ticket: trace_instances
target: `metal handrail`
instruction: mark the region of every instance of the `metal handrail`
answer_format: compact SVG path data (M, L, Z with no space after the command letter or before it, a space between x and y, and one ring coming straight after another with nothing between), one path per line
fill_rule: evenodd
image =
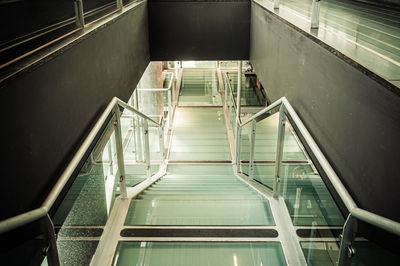
M355 218L392 233L400 237L400 223L366 210L359 208L322 152L305 126L289 102L284 96L267 107L253 115L247 120L239 125L241 128L251 122L256 123L256 119L268 112L280 106L280 121L278 135L277 155L275 175L274 192L274 196L279 195L279 186L280 178L279 165L282 161L282 156L284 129L286 117L296 126L298 133L301 135L318 162L322 169L325 173L333 187L350 213L344 227L341 245L341 253L339 261L339 265L343 264L348 259L342 253L346 254L345 249L350 248L352 240L350 235L355 233L353 224Z
M52 189L43 203L40 207L16 216L0 221L0 234L7 232L42 218L47 215L49 211L71 177L86 153L104 125L108 120L107 119L114 109L120 106L153 123L162 128L162 125L144 114L140 112L116 97L114 97L108 105L74 156Z

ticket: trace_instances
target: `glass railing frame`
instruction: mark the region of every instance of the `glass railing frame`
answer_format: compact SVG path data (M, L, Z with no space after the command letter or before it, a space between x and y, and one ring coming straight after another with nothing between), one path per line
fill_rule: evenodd
M137 88L137 90L138 92L143 91L147 91L147 92L151 91L158 92L162 92L166 91L167 93L167 99L168 103L167 110L168 108L168 113L167 117L164 117L165 122L166 120L167 129L171 129L172 125L172 117L173 109L175 109L175 106L173 105L172 94L173 88L172 90L173 85L174 77L175 79L174 73L170 72L167 74L171 74L171 78L169 84L167 88ZM163 103L163 110L164 112L164 107L165 105Z
M143 119L144 130L148 137L145 137L146 159L146 164L150 164L150 158L148 128L148 121L158 126L161 132L163 132L163 123L157 122L116 97L114 97L110 102L89 133L68 165L65 169L40 207L6 219L0 222L0 235L44 218L45 234L48 241L47 256L49 265L60 265L56 241L56 236L54 226L49 214L54 204L61 194L65 187L70 181L82 161L93 146L91 145L97 140L97 136L104 131L104 126L110 122L109 116L114 117L114 128L116 136L116 140L117 160L119 172L120 198L127 198L127 190L125 180L125 169L123 153L123 145L121 133L121 123L120 119L121 115L121 107L134 113ZM165 155L164 146L162 140L162 146L159 151L163 154L163 159L162 164L165 163ZM147 168L148 178L150 171L150 165Z
M340 238L340 252L338 265L345 265L349 264L351 257L355 255L352 246L357 230L357 219L389 232L400 237L400 223L372 212L360 208L355 202L326 158L301 120L285 96L273 103L252 116L243 123L238 124L238 128L242 128L249 123L252 123L252 136L250 146L249 179L252 179L252 172L251 167L254 167L254 153L255 131L256 119L265 114L270 112L279 107L279 118L277 146L273 189L265 187L272 192L274 198L278 198L279 194L281 175L282 160L284 141L286 117L295 126L294 131L301 136L303 141L307 144L311 153L312 153L331 184L333 188L349 212ZM236 136L238 145L240 145L240 135ZM237 165L237 169L240 169L240 165ZM240 164L240 160L237 162Z

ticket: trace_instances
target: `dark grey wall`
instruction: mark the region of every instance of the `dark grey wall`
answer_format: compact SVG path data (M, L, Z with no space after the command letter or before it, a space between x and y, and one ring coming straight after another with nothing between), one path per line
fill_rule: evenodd
M23 212L40 205L70 158L113 96L117 96L124 100L128 99L149 62L148 25L147 6L145 2L123 15L40 66L14 80L0 85L0 97L2 101L0 111L3 123L0 135L2 142L2 168L0 192L1 205L0 220Z
M152 61L168 60L229 60L248 59L250 22L250 0L232 0L222 1L214 0L198 1L188 0L184 1L164 0L150 0L148 4L149 6L149 27L151 58Z
M399 205L400 201L399 193L400 181L399 175L400 127L400 97L387 89L312 40L279 19L253 2L252 7L250 58L257 74L273 101L282 96L286 96L318 143L347 188L361 207L396 220L400 221Z

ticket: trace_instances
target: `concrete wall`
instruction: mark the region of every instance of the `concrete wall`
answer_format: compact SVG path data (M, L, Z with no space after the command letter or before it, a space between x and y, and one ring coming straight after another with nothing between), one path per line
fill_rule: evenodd
M398 209L400 202L399 192L400 184L399 172L400 130L400 97L382 86L320 45L253 2L251 12L251 26L250 59L264 87L273 101L285 95L293 106L356 201L361 207L396 220L400 222L400 213Z
M2 169L0 191L1 206L0 220L36 207L41 203L80 144L113 96L117 96L124 100L128 99L149 62L150 57L148 41L148 25L147 6L145 1L139 6L123 14L113 22L98 30L36 68L14 80L0 84L0 97L2 101L0 111L3 123L0 135L2 142Z
M149 28L151 55L151 61L174 60L229 60L248 59L249 43L250 17L250 0L206 0L202 1L184 0L149 0Z

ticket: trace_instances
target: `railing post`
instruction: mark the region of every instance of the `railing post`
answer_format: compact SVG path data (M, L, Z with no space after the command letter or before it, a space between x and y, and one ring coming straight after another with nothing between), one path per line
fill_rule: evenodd
M172 126L172 100L171 89L173 88L169 88L167 92L168 102L168 128L169 130Z
M146 174L147 178L149 178L151 177L150 160L150 154L149 135L149 130L148 121L145 119L143 119L144 138L144 146L145 158L146 170Z
M227 102L228 96L228 85L229 87L228 81L228 77L226 73L225 78L225 82L226 86L224 87L225 91L225 97L224 99L225 107L228 108Z
M75 0L74 2L75 18L75 22L77 27L80 28L84 28L84 20L83 5L82 0Z
M251 180L253 179L254 171L254 162L255 144L256 125L256 120L252 120L251 134L250 137L250 149L249 174L249 179Z
M274 9L279 9L279 3L280 5L279 1L280 0L274 0Z
M241 162L240 157L240 153L241 135L241 128L238 124L236 127L235 151L235 157L237 169L237 172L240 172L240 164Z
M115 137L116 145L117 159L119 176L120 192L121 198L125 198L127 197L127 193L125 175L125 168L123 152L122 134L120 116L121 118L121 112L117 103L114 108L115 108L116 121L115 122Z
M231 119L232 115L232 107L233 105L232 100L232 96L233 95L229 94L229 111L228 115L229 129L233 128L232 127Z
M239 126L240 124L241 105L241 97L242 79L242 61L239 61L238 64L238 71L237 88L237 92L236 109L237 107L236 114L236 126Z
M320 1L322 0L313 0L312 5L311 22L311 28L313 29L317 29L319 26L319 21L320 5Z
M123 1L121 0L116 0L117 9L122 10L123 6Z
M162 125L158 127L159 139L160 154L161 164L164 163L165 158L165 154L164 139L164 126L162 123Z
M276 199L279 195L280 185L281 174L281 170L283 153L284 142L285 130L286 117L285 113L286 109L284 105L282 104L281 103L279 114L278 132L277 145L277 149L276 153L274 183L273 190L273 195Z
M109 160L110 174L113 174L113 161L112 148L111 139L108 143L107 147Z
M354 241L357 230L357 219L353 217L350 212L348 216L344 225L340 241L340 246L339 259L338 266L350 265L350 261L353 256L355 255L355 252L352 246L353 241Z
M47 261L49 266L59 266L60 262L57 247L55 230L54 229L54 225L50 218L48 214L42 218L42 227L44 231L44 235L47 243L48 243L48 247L46 248L45 253L47 257Z

